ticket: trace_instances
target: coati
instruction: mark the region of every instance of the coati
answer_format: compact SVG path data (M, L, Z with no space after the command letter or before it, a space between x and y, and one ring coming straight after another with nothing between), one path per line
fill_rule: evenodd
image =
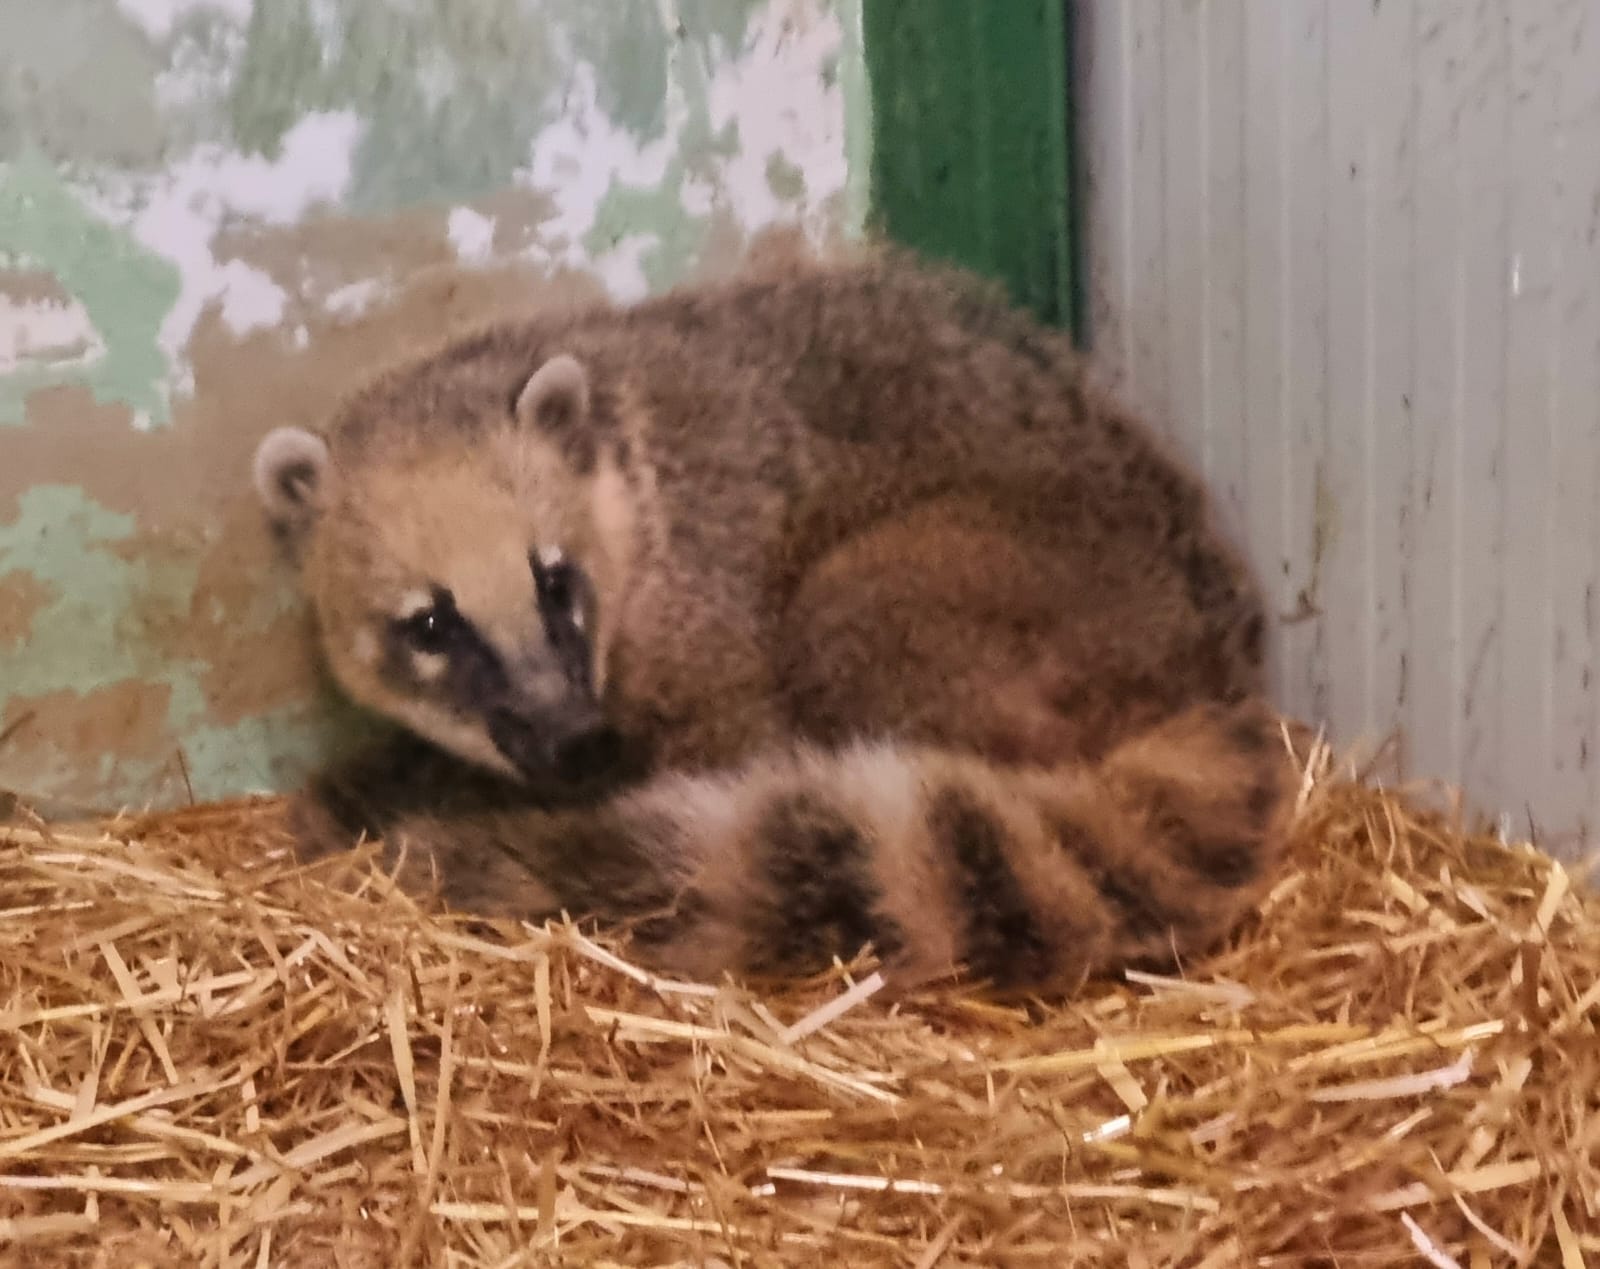
M1284 729L1262 698L1264 611L1246 567L1214 526L1202 489L1136 419L1094 388L1078 351L969 273L880 246L841 261L787 261L641 301L498 324L397 365L351 393L323 433L280 427L260 441L253 475L268 518L298 570L328 668L350 698L396 723L421 767L387 751L312 783L297 819L307 855L372 832L410 885L437 884L448 903L482 916L590 916L630 926L640 956L664 970L690 974L804 974L873 945L891 982L914 983L961 970L999 992L1068 992L1087 976L1205 951L1226 936L1273 882L1298 784Z

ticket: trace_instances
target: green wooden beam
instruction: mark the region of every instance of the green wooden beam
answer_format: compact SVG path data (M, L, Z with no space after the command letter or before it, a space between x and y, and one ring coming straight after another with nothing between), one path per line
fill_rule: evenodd
M872 105L871 222L876 232L932 256L966 266L1003 282L1015 300L1082 339L1084 307L1079 265L1069 82L1071 0L864 0L863 31Z

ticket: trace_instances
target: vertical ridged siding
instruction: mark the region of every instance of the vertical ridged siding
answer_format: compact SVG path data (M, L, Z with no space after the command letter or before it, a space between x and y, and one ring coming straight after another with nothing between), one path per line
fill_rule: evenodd
M1594 592L1600 560L1600 6L1579 0L1079 0L1078 105L1085 154L1091 339L1136 402L1157 414L1216 489L1280 611L1274 677L1281 705L1329 726L1339 741L1375 740L1400 727L1407 775L1459 783L1477 808L1535 824L1547 845L1571 851L1597 817Z

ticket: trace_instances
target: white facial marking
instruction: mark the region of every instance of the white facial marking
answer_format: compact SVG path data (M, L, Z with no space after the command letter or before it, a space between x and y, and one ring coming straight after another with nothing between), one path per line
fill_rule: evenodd
M433 603L432 596L425 591L414 590L408 592L401 598L396 615L402 620L406 620L431 607Z
M564 562L565 556L560 547L541 547L538 552L540 563L546 569L558 567Z
M463 722L421 702L402 698L391 698L388 712L391 718L467 761L517 779L519 772L499 751L482 728L476 724Z
M447 669L449 663L446 655L435 653L417 652L412 655L413 670L418 680L427 683L435 682Z
M380 643L377 637L369 628L364 627L357 630L353 640L353 654L356 660L365 665L370 666L376 663L380 654Z

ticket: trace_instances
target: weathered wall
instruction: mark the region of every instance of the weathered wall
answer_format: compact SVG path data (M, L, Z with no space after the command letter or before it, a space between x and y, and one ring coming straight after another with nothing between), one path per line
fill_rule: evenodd
M1600 824L1600 653L1595 624L1600 554L1600 10L1566 0L1372 0L1090 0L1082 5L1080 102L1087 150L1093 342L1137 397L1165 419L1221 492L1283 614L1276 682L1282 702L1352 742L1401 728L1410 774L1458 783L1477 807L1535 824L1553 849L1579 851Z
M71 804L167 802L286 785L338 734L337 708L317 683L285 573L274 564L247 488L252 445L272 424L315 420L353 376L407 345L502 310L606 290L626 298L729 264L764 225L797 224L819 240L860 226L865 165L852 159L865 109L855 0L217 0L0 0L0 788Z

